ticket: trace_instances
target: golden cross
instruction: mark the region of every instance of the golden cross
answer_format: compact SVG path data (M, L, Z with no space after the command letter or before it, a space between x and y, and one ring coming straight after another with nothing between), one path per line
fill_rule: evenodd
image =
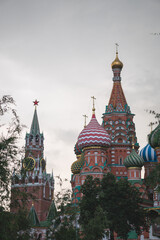
M115 43L116 47L116 53L118 53L118 47L119 47L118 43Z
M85 117L84 127L86 127L86 118L88 118L88 116L87 115L83 115L84 119Z
M94 100L96 100L96 99L93 95L91 98L93 99L93 110L92 108L93 112L95 112L95 104Z

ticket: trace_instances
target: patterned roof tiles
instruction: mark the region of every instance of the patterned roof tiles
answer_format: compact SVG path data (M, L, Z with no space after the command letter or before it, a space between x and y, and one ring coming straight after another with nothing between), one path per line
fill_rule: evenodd
M106 131L98 122L95 116L93 113L91 121L89 123L82 131L79 135L78 140L78 145L81 149L82 148L90 146L109 146L111 143L111 139L109 135Z
M148 144L143 148L142 149L140 152L140 156L144 159L145 162L157 162L157 158L155 150Z

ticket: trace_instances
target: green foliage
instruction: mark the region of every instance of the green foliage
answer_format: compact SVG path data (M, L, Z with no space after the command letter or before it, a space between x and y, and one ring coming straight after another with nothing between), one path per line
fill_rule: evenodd
M83 194L83 197L80 203L80 215L79 222L82 228L82 236L84 240L94 240L101 239L103 236L105 227L108 225L107 220L100 203L100 199L99 197L101 188L100 187L100 180L97 178L93 179L91 176L87 176L85 183L82 186L81 190Z
M79 239L78 234L78 232L76 232L76 228L71 224L70 225L70 220L66 217L64 218L63 219L63 224L61 224L59 228L55 231L55 239L58 240L76 240L74 239L78 240Z
M4 206L7 208L9 204L10 196L10 183L12 175L11 168L13 168L18 169L19 167L20 162L18 160L19 154L21 154L21 150L17 147L17 141L19 137L19 135L21 131L21 127L19 119L15 110L14 108L13 110L14 101L12 97L5 95L7 96L3 96L0 100L0 109L1 123L0 128L1 126L1 132L3 132L0 136L0 206ZM8 114L8 115L11 120L7 121L4 115Z
M53 225L48 229L47 235L47 239L66 240L78 240L79 238L79 233L77 227L77 213L78 211L77 206L72 205L72 192L70 189L62 187L65 184L63 183L69 181L66 179L63 180L60 176L55 177L59 180L58 184L60 189L55 195L55 199L54 199L57 209L56 217L53 221Z
M159 193L160 191L160 185L159 187L160 183L160 164L157 164L154 168L150 173L148 177L145 179L145 183L149 188L154 189L156 187L157 187L156 189Z
M21 240L25 240L29 239L29 223L27 219L27 212L22 206L16 214L9 212L11 192L10 194L11 187L12 177L13 172L11 171L15 168L15 175L19 170L20 162L19 160L22 153L22 150L18 148L17 144L20 134L22 128L18 117L16 112L13 108L14 102L13 98L9 96L3 96L0 100L0 109L1 123L0 128L1 126L0 145L0 238L4 240L16 239ZM27 197L21 197L22 201L26 201ZM14 192L16 195L16 190Z
M93 240L101 239L104 233L104 230L109 228L111 233L111 239L113 239L113 232L117 232L118 236L126 240L129 232L133 230L139 235L144 228L146 231L148 226L147 221L147 216L146 212L141 205L142 202L141 195L135 187L130 185L128 181L124 179L117 181L113 174L109 173L104 176L101 183L99 179L93 179L91 176L87 177L85 182L82 188L83 197L80 204L80 222L82 229L85 234L84 239Z

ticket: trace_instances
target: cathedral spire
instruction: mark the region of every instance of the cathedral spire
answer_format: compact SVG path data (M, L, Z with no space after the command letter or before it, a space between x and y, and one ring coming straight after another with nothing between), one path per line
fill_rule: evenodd
M40 134L40 130L39 125L37 113L37 108L39 101L36 100L32 103L34 103L35 109L33 118L31 127L30 132L30 134L34 135L34 136L38 134Z
M106 110L108 113L111 112L125 112L130 113L130 110L127 104L127 103L121 84L121 78L120 74L123 67L123 63L119 60L118 55L118 44L116 44L116 56L115 60L111 64L113 72L113 87L110 98L109 103Z

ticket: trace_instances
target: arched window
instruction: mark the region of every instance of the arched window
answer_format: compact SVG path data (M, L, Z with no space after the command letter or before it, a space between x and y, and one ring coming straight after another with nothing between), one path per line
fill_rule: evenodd
M118 143L122 143L123 141L120 137L118 140Z
M102 163L104 163L104 153L102 151L101 158L102 156L101 160L102 158Z
M32 177L30 175L29 179L29 183L32 183Z
M30 135L29 140L29 142L32 142L33 136L34 135Z
M88 161L87 161L89 165L90 163L90 152L87 153L88 157Z
M97 158L98 152L94 152L95 156L95 164L97 164Z
M38 181L38 176L36 176L35 179L35 183L39 182Z
M39 135L36 135L36 143L40 142L39 141Z
M123 158L121 156L119 159L119 165L123 165Z

